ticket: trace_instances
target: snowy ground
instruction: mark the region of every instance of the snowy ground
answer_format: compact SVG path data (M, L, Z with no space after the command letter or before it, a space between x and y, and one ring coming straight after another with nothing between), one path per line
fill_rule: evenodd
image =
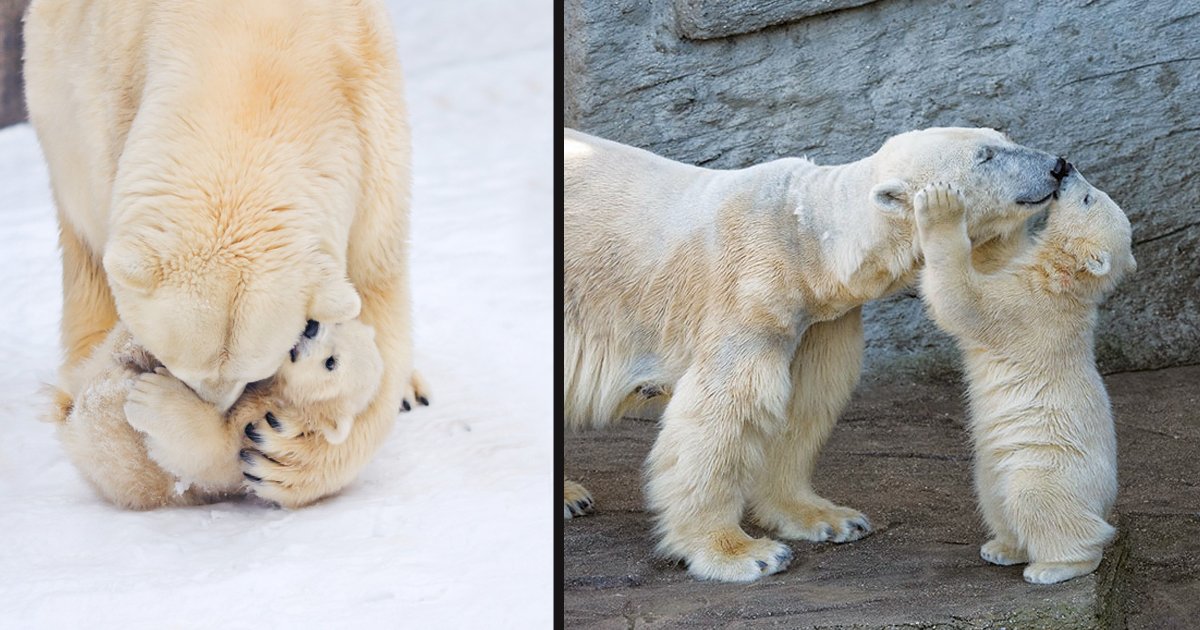
M2 362L0 374L0 627L280 627L428 627L545 628L552 624L553 526L557 505L552 499L552 4L525 0L391 3L407 77L415 163L413 259L417 364L433 388L433 406L402 416L386 444L356 483L335 498L296 512L283 511L251 500L147 513L121 512L95 497L65 458L49 425L35 420L44 407L38 385L52 380L59 356L60 270L47 176L32 131L26 124L0 131L0 319Z

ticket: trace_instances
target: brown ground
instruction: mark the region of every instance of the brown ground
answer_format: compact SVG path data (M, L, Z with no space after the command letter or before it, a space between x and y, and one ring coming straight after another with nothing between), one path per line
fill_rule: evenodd
M975 511L960 383L864 383L839 423L819 465L816 486L827 498L865 511L877 529L872 536L844 545L795 542L796 559L789 570L745 586L694 581L681 567L652 558L649 518L643 507L640 469L657 430L654 421L627 420L606 431L567 436L566 474L591 489L597 513L564 523L565 621L571 628L749 627L1158 628L1200 628L1200 370L1199 366L1109 376L1107 381L1118 427L1121 485L1116 523L1121 532L1097 574L1058 585L1032 586L1021 580L1021 567L987 566L977 555L985 534Z

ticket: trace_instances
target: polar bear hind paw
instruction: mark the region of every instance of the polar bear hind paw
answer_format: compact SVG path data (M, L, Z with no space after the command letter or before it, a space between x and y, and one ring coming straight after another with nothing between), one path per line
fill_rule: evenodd
M980 555L982 559L991 564L1002 566L1009 566L1028 562L1028 556L1026 552L1013 542L1006 541L999 538L993 538L980 547Z
M409 412L415 405L430 406L430 391L428 385L415 369L411 375L410 379L403 391L400 412Z
M585 487L578 483L568 480L564 480L564 519L570 519L576 516L581 516L592 513L594 509L594 502L590 493Z
M1098 567L1100 559L1078 562L1035 562L1028 565L1025 569L1023 575L1025 581L1032 584L1051 584L1064 581L1091 573Z

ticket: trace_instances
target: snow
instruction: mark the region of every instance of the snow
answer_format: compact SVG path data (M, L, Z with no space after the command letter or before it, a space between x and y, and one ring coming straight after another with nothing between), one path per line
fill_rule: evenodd
M28 124L0 130L0 329L7 333L0 341L0 427L0 627L273 627L447 627L536 628L552 624L554 502L552 498L552 104L552 5L527 0L390 3L407 77L408 104L415 142L412 268L417 365L431 385L433 406L402 415L381 451L354 484L335 497L303 510L286 511L252 500L142 513L120 511L94 494L66 459L49 425L36 420L48 405L37 389L53 379L59 358L60 273L54 214L43 160Z

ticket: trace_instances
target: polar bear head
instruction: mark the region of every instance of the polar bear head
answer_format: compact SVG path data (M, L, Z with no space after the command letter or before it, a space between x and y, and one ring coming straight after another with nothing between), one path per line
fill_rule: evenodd
M166 216L160 212L153 221L127 222L109 238L103 262L120 317L143 346L203 398L225 412L236 401L246 384L273 376L311 318L329 324L356 318L361 308L360 298L345 276L342 266L320 239L288 227L285 223L231 226L214 238L209 225L182 213Z
M321 431L330 443L337 444L345 440L353 424L354 417L368 406L380 385L383 373L383 361L375 342L374 328L355 320L325 325L310 319L299 342L288 352L288 358L275 376L276 394L295 407L305 410L304 417L318 423L311 429Z
M1035 253L1038 268L1045 274L1047 288L1054 293L1068 293L1085 300L1098 300L1113 289L1126 275L1136 270L1136 261L1131 250L1131 226L1123 210L1105 193L1090 185L1074 168L1063 181L1058 200L1051 205L1044 228L1038 236Z
M962 192L966 201L968 233L975 242L1013 233L1032 215L1048 205L1066 173L1066 161L1053 155L1016 144L1002 133L987 128L931 128L901 134L890 138L872 158L874 184L870 192L871 202L886 212L912 217L912 197L927 185L936 181L947 182Z

